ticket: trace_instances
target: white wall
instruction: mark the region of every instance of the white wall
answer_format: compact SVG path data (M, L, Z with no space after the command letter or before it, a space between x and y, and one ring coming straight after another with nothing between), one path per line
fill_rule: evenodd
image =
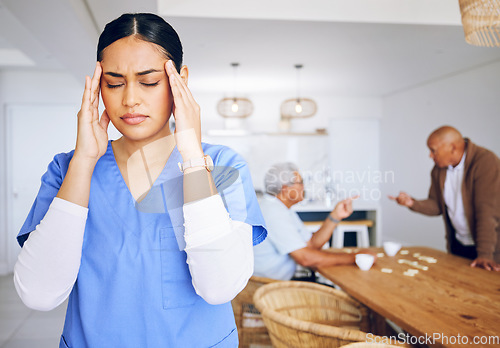
M396 194L402 189L417 198L426 198L430 182L430 172L434 162L429 158L426 143L427 137L432 130L444 124L452 125L477 144L487 147L498 155L500 154L500 119L499 115L500 105L500 61L482 67L460 73L411 90L387 97L383 100L384 114L381 124L380 132L381 170L393 170L395 174L395 181L382 184L383 193L388 194ZM384 198L382 204L384 219L384 239L393 239L400 240L409 245L422 245L445 249L444 226L441 217L427 217L410 211Z
M0 147L0 256L0 274L4 274L10 270L8 256L8 248L14 241L7 231L7 195L12 193L7 191L7 174L9 170L6 160L6 149L7 133L6 111L7 105L14 104L42 104L46 105L55 104L80 103L83 89L83 78L81 84L68 74L55 71L39 71L31 70L20 70L0 71L0 134L1 138ZM52 124L48 122L47 127L57 127L57 124ZM76 123L76 114L68 117L74 117ZM25 141L30 142L29 137ZM57 143L57 138L53 140ZM39 132L43 132L42 128Z
M315 94L314 96L304 93L303 97L309 97L315 100L318 108L315 116L311 118L293 120L292 131L303 132L308 132L315 131L316 128L327 128L330 118L334 117L347 118L380 118L382 114L381 98L357 98ZM245 121L249 129L255 131L278 131L278 123L280 119L280 105L285 99L294 98L294 92L288 94L284 93L240 95L251 99L254 105L254 111ZM224 129L224 119L217 114L216 106L219 100L230 95L223 93L203 93L196 91L195 86L191 86L194 97L200 105L202 109L202 130L213 129Z
M2 82L2 74L0 70L0 274L3 274L7 272L7 240L6 233L7 228L6 201L6 152L6 120L4 116L5 109L5 105L2 100L3 100L4 90Z
M329 133L330 131L329 148L330 167L332 171L334 186L336 192L337 200L355 196L360 196L354 203L354 207L361 205L378 207L381 198L380 187L380 183L386 175L379 170L379 125L380 119L373 118L332 118L330 122Z

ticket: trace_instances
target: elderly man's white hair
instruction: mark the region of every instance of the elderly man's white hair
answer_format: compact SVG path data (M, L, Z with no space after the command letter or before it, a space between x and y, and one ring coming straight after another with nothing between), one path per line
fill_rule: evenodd
M293 180L295 176L295 172L299 171L297 166L293 163L289 162L275 163L266 173L264 179L264 184L266 192L267 193L275 196L281 192L283 185L289 185L293 184Z

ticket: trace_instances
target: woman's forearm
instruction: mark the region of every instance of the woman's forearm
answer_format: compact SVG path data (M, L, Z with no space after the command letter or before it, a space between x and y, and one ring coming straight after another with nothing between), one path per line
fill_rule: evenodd
M211 173L207 171L204 167L195 167L186 169L184 173L183 183L184 187L184 203L189 203L193 202L210 197L218 193Z
M81 159L73 157L69 164L68 170L57 195L57 197L84 207L88 207L91 180L96 162L92 160Z

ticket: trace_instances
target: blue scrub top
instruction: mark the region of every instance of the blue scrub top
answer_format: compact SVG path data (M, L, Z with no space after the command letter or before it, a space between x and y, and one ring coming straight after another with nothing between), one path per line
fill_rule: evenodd
M183 159L175 146L165 167L148 194L139 204L134 200L117 166L110 141L106 152L99 160L93 172L89 200L89 211L84 234L81 263L77 280L70 295L60 347L238 347L238 339L231 304L209 305L194 290L184 251L183 188L183 176L176 165ZM253 226L253 240L254 246L265 239L267 234L264 221L257 201L247 165L241 157L228 147L202 143L203 151L212 157L216 167L213 173L214 181L232 220L244 222ZM41 187L29 214L17 238L21 246L44 217L64 178L74 151L56 155L43 176Z

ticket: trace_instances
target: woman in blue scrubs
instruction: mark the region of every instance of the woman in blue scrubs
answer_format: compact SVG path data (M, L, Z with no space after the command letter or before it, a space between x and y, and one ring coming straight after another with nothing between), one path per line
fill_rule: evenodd
M78 130L76 146L73 151L56 155L43 176L40 190L17 238L22 248L14 272L14 281L20 297L31 308L49 310L59 305L69 296L67 312L59 347L237 347L238 341L230 300L243 289L253 272L253 245L263 241L267 232L257 203L246 162L228 147L201 143L200 110L187 86L188 70L182 63L182 45L175 30L160 17L152 14L125 14L108 24L99 38L96 67L92 78L86 77L81 109L78 114ZM116 140L108 141L107 128L110 121L123 136ZM99 117L99 91L106 108ZM170 132L169 121L172 114L175 119L175 133Z

